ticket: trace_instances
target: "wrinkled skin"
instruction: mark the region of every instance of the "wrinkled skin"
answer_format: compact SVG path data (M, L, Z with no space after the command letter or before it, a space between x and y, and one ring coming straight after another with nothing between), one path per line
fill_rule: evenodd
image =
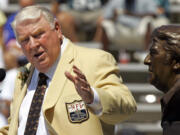
M62 33L61 33L59 24L56 22L54 23L55 27L56 28L52 29L49 24L43 16L40 17L36 19L26 20L21 22L16 26L17 38L25 55L29 61L30 62L41 72L47 72L49 68L53 65L60 53L60 48L62 37Z

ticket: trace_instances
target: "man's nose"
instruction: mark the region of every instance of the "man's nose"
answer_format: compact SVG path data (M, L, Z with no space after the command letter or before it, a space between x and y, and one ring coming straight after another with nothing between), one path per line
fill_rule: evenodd
M38 45L37 39L35 39L35 38L31 36L30 39L30 47L32 48L36 48Z
M150 55L149 54L145 57L144 62L144 64L147 65L151 64L150 63Z

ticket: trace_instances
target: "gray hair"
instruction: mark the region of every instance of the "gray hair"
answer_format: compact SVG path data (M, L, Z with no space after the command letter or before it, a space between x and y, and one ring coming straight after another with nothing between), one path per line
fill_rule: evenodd
M20 11L19 11L11 25L12 25L13 29L15 33L16 36L17 32L16 34L16 28L17 24L25 20L30 19L34 19L38 18L42 15L44 16L47 21L48 22L49 22L50 27L53 29L55 25L54 26L55 19L54 15L51 12L51 11L46 8L42 6L36 5L31 5L33 6L28 6L24 8Z

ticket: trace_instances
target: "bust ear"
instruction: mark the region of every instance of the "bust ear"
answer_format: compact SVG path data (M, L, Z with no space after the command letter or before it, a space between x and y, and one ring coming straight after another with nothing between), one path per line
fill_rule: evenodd
M180 63L178 61L175 65L174 63L173 69L176 71L180 71Z

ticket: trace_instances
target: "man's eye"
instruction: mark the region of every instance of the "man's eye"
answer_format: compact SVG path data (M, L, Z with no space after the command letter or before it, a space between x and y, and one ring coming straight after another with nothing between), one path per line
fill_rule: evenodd
M41 32L35 35L34 34L34 38L40 38L43 34L45 32Z
M25 45L23 44L27 44L29 42L29 38L25 38L27 39L22 39L24 40L20 41L20 44Z
M150 54L151 56L157 54L157 51L153 49L151 51L150 49Z

